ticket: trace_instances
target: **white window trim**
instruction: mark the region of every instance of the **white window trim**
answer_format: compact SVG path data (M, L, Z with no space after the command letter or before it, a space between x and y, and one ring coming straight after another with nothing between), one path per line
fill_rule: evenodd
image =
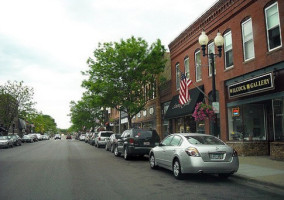
M190 72L189 61L189 57L187 56L184 60L184 62L185 74L188 79L190 79ZM188 67L187 69L186 62L187 60L188 62Z
M282 42L281 31L281 27L279 15L279 9L278 2L276 2L274 3L268 7L266 8L265 9L265 13L266 27L267 43L269 52L270 52L282 47ZM269 40L268 26L267 15L267 10L274 6L276 3L277 5L278 15L279 25L280 41L281 44L279 44L281 45L272 49L270 49Z
M233 65L227 67L226 64L226 58L225 43L225 37L229 34L231 34L231 38L232 38L232 34L231 31L228 31L228 32L224 34L224 54L225 64L224 62L225 66L225 70L226 70L230 69L234 67L234 62ZM231 49L233 50L233 43L232 41L232 45Z
M252 19L250 18L248 19L242 23L242 31L243 47L243 57L245 62L251 60L255 58L255 54L254 43L254 37L253 32ZM245 51L246 53L245 48L245 41L246 43L244 36L244 25L249 22L250 22L251 22L252 29L252 33L253 49L253 57L248 59L244 59L246 58Z
M211 71L210 72L211 68L210 56L208 56L208 76L211 77L212 76L212 72ZM213 52L215 55L215 47L214 42L212 42L208 44L208 49L207 47L208 51L207 53L209 54L209 50L210 48L209 47L213 46ZM214 69L215 73L216 76L216 63L214 58L214 63L215 61L214 65L215 65L214 67L215 71Z
M179 67L179 63L177 63L176 66L176 90L179 90L180 88L180 74Z
M200 50L199 50L195 52L195 71L196 73L195 74L196 82L198 82L202 81L202 69L201 72L201 79L197 79L197 72L198 72L197 68L198 66L196 60L196 54L198 54L199 52L200 56L200 66L199 66L201 69L201 55Z

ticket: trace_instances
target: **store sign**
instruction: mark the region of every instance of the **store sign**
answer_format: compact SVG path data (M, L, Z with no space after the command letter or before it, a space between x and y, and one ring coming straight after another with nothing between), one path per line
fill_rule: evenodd
M253 93L257 93L261 92L265 90L269 90L274 88L273 78L272 77L272 73L268 73L270 74L265 74L257 77L240 82L239 83L228 86L228 88L229 98L233 98L235 97L249 95Z
M240 108L238 107L234 107L236 108L232 108L232 116L235 117L240 116Z

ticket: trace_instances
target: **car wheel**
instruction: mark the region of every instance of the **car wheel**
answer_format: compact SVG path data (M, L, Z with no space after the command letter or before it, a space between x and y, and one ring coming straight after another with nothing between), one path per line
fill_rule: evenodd
M118 149L117 145L114 149L114 154L116 157L120 156L120 154L118 150Z
M128 153L128 149L126 146L124 149L124 158L125 160L129 160L130 158L129 151Z
M182 179L183 177L183 175L181 171L181 167L180 163L178 159L175 159L173 163L173 173L175 178L178 179Z
M157 169L158 167L155 162L155 157L153 153L151 153L149 160L150 165L151 169Z

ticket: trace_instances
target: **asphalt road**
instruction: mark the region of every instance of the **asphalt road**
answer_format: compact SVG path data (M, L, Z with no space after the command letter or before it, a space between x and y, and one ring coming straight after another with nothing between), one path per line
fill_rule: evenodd
M118 158L103 148L98 149L86 143L75 140L51 140L34 143L8 149L0 149L0 199L17 200L81 200L119 199L124 200L132 199L139 200L139 199L156 200L161 199L165 200L170 199L237 199L283 199L283 195L277 193L269 188L250 185L237 181L232 178L224 180L212 175L192 175L188 176L183 180L176 180L170 171L161 169L157 170L151 170L149 166L147 158L136 158L126 162L122 157Z

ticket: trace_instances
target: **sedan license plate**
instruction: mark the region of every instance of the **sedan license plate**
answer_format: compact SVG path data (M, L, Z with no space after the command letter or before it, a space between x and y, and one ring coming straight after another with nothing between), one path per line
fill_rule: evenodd
M211 160L212 159L219 160L219 159L223 159L223 154L209 154Z
M150 142L144 142L144 146L145 145L149 146L150 144Z

